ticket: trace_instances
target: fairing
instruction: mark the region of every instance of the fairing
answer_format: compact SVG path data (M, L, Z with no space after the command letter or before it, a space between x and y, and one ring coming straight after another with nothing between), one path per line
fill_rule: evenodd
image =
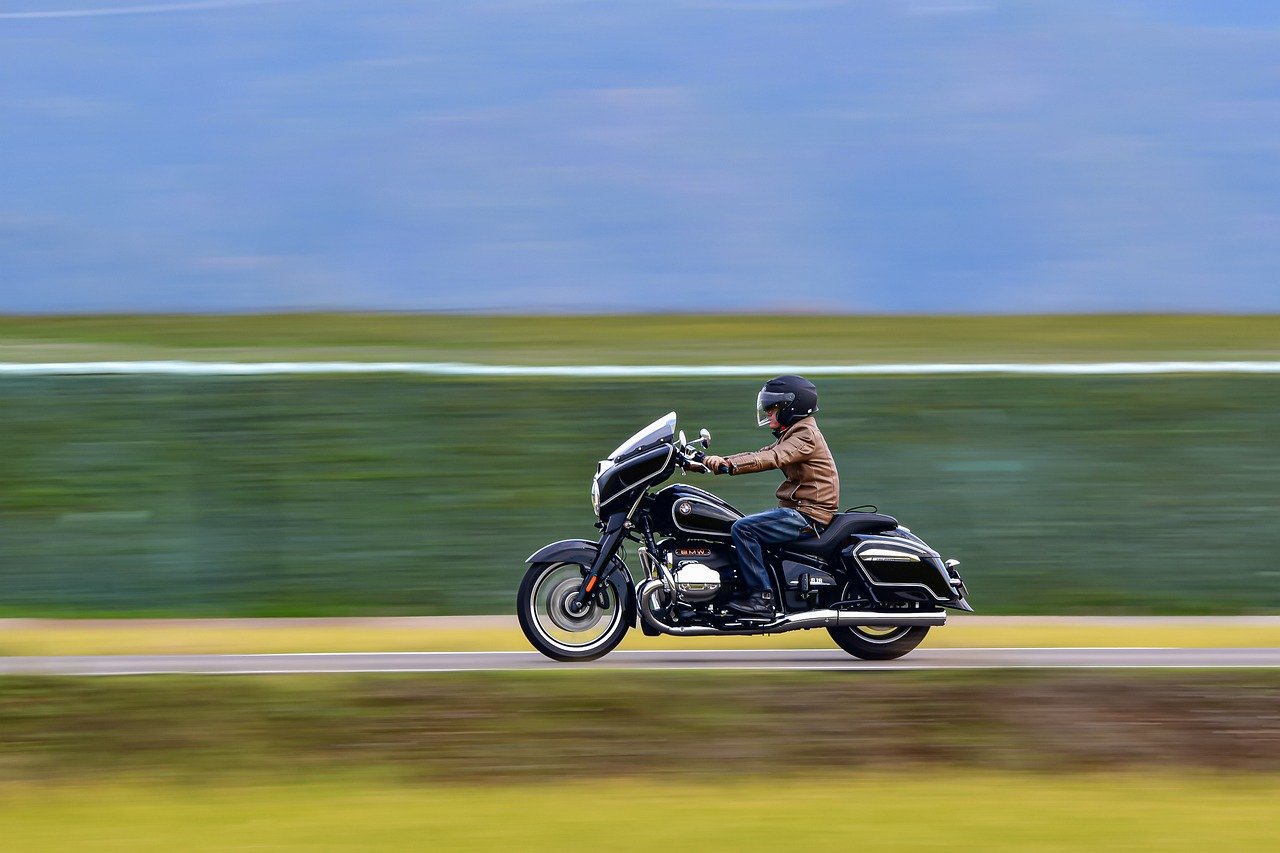
M638 431L612 451L606 459L612 460L643 447L660 442L674 439L677 420L676 412L671 412Z

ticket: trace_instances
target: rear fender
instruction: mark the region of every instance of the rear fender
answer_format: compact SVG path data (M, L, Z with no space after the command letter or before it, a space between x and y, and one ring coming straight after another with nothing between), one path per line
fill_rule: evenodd
M569 539L555 542L545 546L532 554L526 559L525 563L542 563L569 562L591 567L599 553L599 546L597 542L581 539ZM635 588L630 572L620 557L616 555L610 562L606 575L617 578L623 589L623 617L631 627L635 627L637 623L637 612Z

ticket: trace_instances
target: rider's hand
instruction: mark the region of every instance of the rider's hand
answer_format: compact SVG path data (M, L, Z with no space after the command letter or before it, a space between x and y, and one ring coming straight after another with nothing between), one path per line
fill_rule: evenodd
M708 468L711 473L716 474L722 473L721 468L727 466L726 460L722 457L708 454L703 457L702 463Z

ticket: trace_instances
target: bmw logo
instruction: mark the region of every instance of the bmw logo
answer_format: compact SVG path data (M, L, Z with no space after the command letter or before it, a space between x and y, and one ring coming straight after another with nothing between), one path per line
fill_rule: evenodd
M678 504L676 509L682 514L687 515L691 512L692 508L692 504L686 501Z

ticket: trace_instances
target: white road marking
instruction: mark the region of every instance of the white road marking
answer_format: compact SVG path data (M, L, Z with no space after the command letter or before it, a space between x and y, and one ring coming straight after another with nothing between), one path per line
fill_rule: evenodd
M503 652L364 652L220 655L142 655L0 658L0 673L13 674L109 675L204 674L230 675L457 672L466 671L522 671L657 670L704 671L709 669L824 671L942 670L953 669L1217 669L1280 668L1280 648L1169 648L1165 647L1011 648L919 649L907 659L884 662L857 660L837 649L683 650L616 651L597 662L556 663L533 651Z

